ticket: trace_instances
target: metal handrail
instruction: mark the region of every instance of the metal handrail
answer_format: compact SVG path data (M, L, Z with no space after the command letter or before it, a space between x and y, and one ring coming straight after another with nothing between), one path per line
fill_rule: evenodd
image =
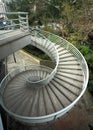
M0 32L0 35L6 33L4 34L8 33L5 31L8 30L12 31L16 29L19 29L23 31L28 31L29 30L28 17L28 12L0 12L0 16L1 14L3 16L1 20L2 24L1 30L3 30L1 34ZM12 17L13 14L13 19ZM15 19L14 17L15 15Z
M64 47L71 53L76 57L80 64L81 65L84 77L84 81L81 93L80 94L71 104L59 111L49 115L37 117L26 117L18 115L10 111L4 106L3 105L3 101L1 101L1 103L5 110L12 116L18 120L21 121L29 123L40 123L52 120L54 120L60 116L61 115L63 115L73 107L82 96L84 93L86 89L89 77L89 73L87 64L84 57L83 56L76 47L75 47L70 43L64 39L56 35L45 31L39 30L35 30L33 33L35 34L31 37L35 37L35 39L39 38L38 37L38 34L40 34L40 38L43 39L43 38L47 40L47 42L50 41L51 40L52 42L51 42L54 46L57 56L57 59L55 59L56 65L57 66L53 69L57 71L57 67L59 62L58 63L59 57L58 52L55 46L57 44L59 44ZM6 85L6 84L11 78L10 74L8 74L2 82L1 85L2 93L3 91L3 90ZM52 38L52 41L51 38L52 36L58 39L59 42L55 42L55 39L54 42ZM50 74L52 74L56 71L52 71L52 73ZM34 41L36 42L38 41L36 40ZM37 44L39 43L35 43ZM24 69L23 71L25 71Z
M88 81L89 77L89 72L88 68L87 63L84 57L78 49L69 42L61 37L59 36L46 31L40 30L38 30L39 32L47 38L50 39L50 36L52 36L58 39L59 39L60 42L57 42L55 43L55 41L51 41L54 42L54 44L60 44L60 45L64 47L76 57L80 64L84 73L84 82L83 86L87 86Z
M7 83L14 77L18 74L25 71L32 70L38 70L40 67L40 70L47 69L47 73L49 71L50 74L53 69L47 66L41 65L31 64L33 65L19 67L16 67L16 69L8 73L1 82L0 87L1 92L3 95L3 91L6 86ZM28 80L27 78L26 81ZM32 83L34 83L33 81ZM36 83L38 83L37 81Z
M20 14L28 14L28 12L0 12L0 16L2 14L17 14L15 15Z
M59 62L59 55L57 50L53 43L51 42L52 47L54 50L53 51L54 53L50 55L49 54L48 50L45 49L47 48L42 48L42 46L40 46L41 51L42 50L49 55L52 60L54 60L55 64L55 67L49 76L48 76L42 80L38 81L35 83L34 82L35 86L37 82L38 84L36 85L41 85L41 84L45 85L49 83L54 77L57 71L58 66ZM33 29L33 33L35 38L34 40L32 39L30 39L36 43L36 44L33 45L36 46L39 44L36 40L38 37L39 32L35 29L34 31ZM43 37L45 36L41 34L40 37L41 38L43 39L41 40L45 39L48 43L49 40L45 37ZM52 58L55 57L55 59ZM42 40L41 42L43 43ZM32 35L32 37L33 37L33 36ZM47 43L46 42L46 44L47 44ZM53 55L54 54L56 55Z
M59 45L63 46L76 57L80 64L82 68L84 75L84 80L83 89L86 85L87 88L87 85L89 77L89 72L88 67L86 61L84 57L76 47L74 46L69 42L61 37L59 37L59 36L46 31L40 30L38 28L37 32L41 34L42 35L44 35L42 36L50 40L51 35L52 36L58 39L60 42L56 42L52 40L52 44L53 42L55 46L55 44L61 44Z

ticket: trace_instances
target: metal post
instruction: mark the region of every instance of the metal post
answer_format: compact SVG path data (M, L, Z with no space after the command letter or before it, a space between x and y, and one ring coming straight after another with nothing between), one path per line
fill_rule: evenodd
M26 24L27 28L27 32L29 30L29 26L28 19L28 14L26 14L26 18L27 26Z
M5 59L5 74L6 76L8 72L7 67L7 56Z
M14 61L16 64L16 59L14 51L13 54Z
M20 29L22 29L21 18L20 14L19 16L18 14L19 21Z

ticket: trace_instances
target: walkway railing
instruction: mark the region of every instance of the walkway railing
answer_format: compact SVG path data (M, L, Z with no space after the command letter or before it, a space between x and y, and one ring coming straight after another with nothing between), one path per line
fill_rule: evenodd
M49 41L50 43L49 39L48 39L43 35L41 34L40 36L40 34L37 30L33 30L31 33L32 36L31 39L33 42L31 43L32 45L37 47L38 48L39 48L43 51L48 55L49 55L49 58L50 56L52 60L55 64L55 66L53 70L50 75L45 78L42 80L38 82L38 84L42 84L45 85L49 83L54 77L57 71L58 66L59 62L59 56L58 52L56 48L52 42L51 43L48 47L44 47L46 46L46 42L45 43L44 40L45 38L45 42L46 40L48 44ZM52 52L48 51L50 50L51 48ZM49 48L50 46L50 49Z
M20 29L24 31L28 31L29 27L28 20L28 13L26 12L0 12L0 16L4 16L2 17L0 17L0 35L3 34L8 33L6 32L10 32L17 29Z

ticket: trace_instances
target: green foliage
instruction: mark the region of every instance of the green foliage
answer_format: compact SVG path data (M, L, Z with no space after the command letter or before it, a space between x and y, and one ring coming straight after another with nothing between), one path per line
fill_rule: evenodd
M90 80L88 85L89 87L88 86L89 91L92 93L93 96L93 80Z
M82 46L81 51L81 52L85 57L89 52L89 47L87 46Z
M25 47L24 46L23 50L32 55L43 60L50 60L49 56L42 51L35 47L30 45L29 45Z
M7 5L11 11L15 12L19 11L20 13L20 11L25 12L29 12L29 23L31 24L35 22L45 14L46 12L43 4L45 0L41 0L39 3L39 0L34 0L36 1L30 0L12 0L8 3L7 4ZM36 6L36 10L35 8Z
M29 0L18 0L14 1L16 0L12 0L8 3L7 4L9 7L11 11L18 11L29 12Z
M43 29L43 30L53 33L55 31L51 28L53 27L45 26Z
M92 92L93 95L93 57L92 59L93 55L93 50L88 46L82 45L84 46L80 46L79 48L81 52L84 56L88 64L89 70L89 81L88 88L90 92Z

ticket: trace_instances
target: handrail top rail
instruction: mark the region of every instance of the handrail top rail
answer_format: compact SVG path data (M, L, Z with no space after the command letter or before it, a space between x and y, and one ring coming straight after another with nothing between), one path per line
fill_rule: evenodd
M14 14L28 14L28 12L0 12L0 14L11 14L9 15Z

